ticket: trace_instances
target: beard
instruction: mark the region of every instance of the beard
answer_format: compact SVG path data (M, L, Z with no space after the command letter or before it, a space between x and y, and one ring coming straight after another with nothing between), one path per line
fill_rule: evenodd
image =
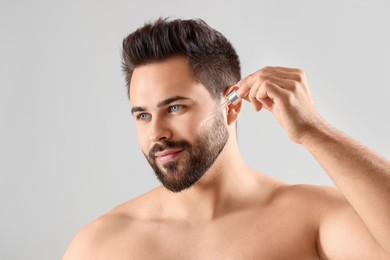
M209 127L203 126L201 132L192 145L187 140L172 141L174 140L164 140L153 146L148 155L144 154L147 160L156 174L158 180L162 183L164 187L173 192L179 192L192 186L206 173L213 164L225 146L229 135L221 112L215 119ZM155 153L167 149L182 149L182 153L178 159L171 162L168 162L163 165L158 165Z

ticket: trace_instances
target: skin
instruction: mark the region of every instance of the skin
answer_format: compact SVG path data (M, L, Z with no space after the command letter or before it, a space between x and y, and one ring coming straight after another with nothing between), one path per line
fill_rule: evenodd
M242 158L237 144L235 123L238 118L242 104L227 108L223 115L229 132L229 138L225 147L213 165L201 179L190 188L178 193L171 192L161 186L117 207L85 227L72 242L63 259L379 259L390 259L390 163L386 160L332 127L321 118L315 108L303 70L278 67L266 67L250 75L237 84L238 95L251 103L257 111L267 109L274 115L291 140L307 149L316 158L336 184L337 188L303 185L290 185L249 168ZM200 123L215 108L215 104L205 87L195 80L188 66L187 60L182 57L175 57L165 61L139 67L134 72L130 88L131 103L133 107L143 107L144 111L134 113L135 119L141 112L149 115L146 121L137 120L138 140L144 153L148 152L152 146L164 139L184 139L191 142L199 131ZM191 100L173 102L167 106L157 107L158 102L177 95L187 97ZM185 105L186 109L172 112L171 105ZM171 160L181 160L179 155Z

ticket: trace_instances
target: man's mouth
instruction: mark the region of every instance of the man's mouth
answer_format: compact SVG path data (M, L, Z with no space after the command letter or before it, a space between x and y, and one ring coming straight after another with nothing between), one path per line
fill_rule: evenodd
M181 149L168 149L163 151L157 152L154 155L160 163L164 164L175 159L180 155L183 150L183 149L179 148Z

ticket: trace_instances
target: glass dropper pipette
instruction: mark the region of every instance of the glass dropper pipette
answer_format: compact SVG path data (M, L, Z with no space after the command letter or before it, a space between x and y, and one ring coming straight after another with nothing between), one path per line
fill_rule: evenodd
M242 100L238 97L237 92L236 90L232 90L231 93L230 91L226 97L226 100L218 107L201 122L201 125L203 125L209 120L219 113L231 104L235 105Z

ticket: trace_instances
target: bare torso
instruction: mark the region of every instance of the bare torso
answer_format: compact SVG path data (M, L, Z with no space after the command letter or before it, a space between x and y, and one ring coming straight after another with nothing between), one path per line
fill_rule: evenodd
M319 221L323 210L330 204L323 195L327 193L338 193L332 189L305 185L290 186L273 183L269 183L267 196L253 193L245 199L231 204L220 214L208 220L196 221L178 216L172 210L166 210L164 203L164 188L157 188L146 194L114 209L91 224L84 230L83 241L90 241L93 249L87 255L92 259L320 259L317 247L317 242Z

